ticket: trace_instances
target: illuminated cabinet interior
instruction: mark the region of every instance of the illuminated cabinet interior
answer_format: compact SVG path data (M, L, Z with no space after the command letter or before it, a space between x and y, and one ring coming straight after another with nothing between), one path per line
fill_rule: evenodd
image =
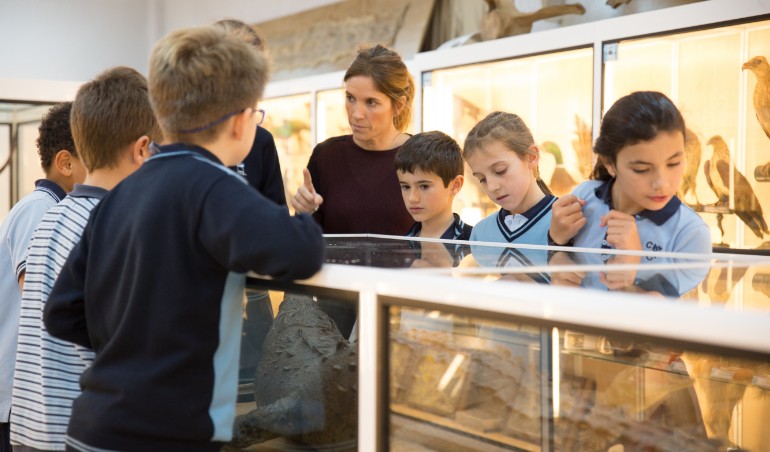
M419 86L414 105L415 116L410 131L440 130L455 138L462 145L469 130L490 112L501 110L518 114L529 127L541 150L540 172L543 179L557 196L567 193L587 178L594 163L592 148L602 115L618 98L637 90L658 90L670 97L682 111L688 127L686 176L679 190L680 198L700 214L710 228L714 247L737 249L769 249L770 172L770 67L760 58L770 56L770 22L767 7L744 4L729 18L724 11L725 2L715 0L688 6L676 14L664 15L659 11L517 36L458 48L425 52L406 62ZM270 92L303 93L315 100L300 117L309 120L313 142L305 141L300 148L279 151L290 153L293 165L305 165L314 145L330 137L350 133L344 106L344 90L340 88L344 74L340 72L278 83ZM465 186L455 200L455 210L471 225L498 209L466 167ZM299 166L284 171L288 193L302 181ZM275 96L264 103L293 103L292 97ZM712 159L716 145L727 157ZM753 71L747 62L760 56Z
M592 154L590 145L591 137L593 62L593 49L587 48L509 60L427 72L423 73L423 130L441 130L454 138L462 145L470 129L488 114L500 110L515 113L521 117L531 130L536 142L542 145L545 152L541 153L541 176L557 196L570 192L590 171ZM499 209L484 193L477 179L471 175L466 165L466 184L455 200L455 209L471 224Z
M669 96L681 110L689 130L686 144L687 164L680 198L698 212L711 228L713 243L736 248L770 247L766 222L770 219L770 178L765 166L770 160L770 121L766 119L764 132L758 116L770 119L770 111L756 112L754 98L759 95L761 108L770 107L770 66L765 62L757 71L764 70L765 84L759 83L756 73L742 66L754 58L770 56L770 21L761 21L651 38L626 40L605 45L603 105L605 110L619 97L638 90L657 90ZM716 161L724 161L728 180L719 177L719 172L711 169ZM714 157L714 152L724 152L724 156Z

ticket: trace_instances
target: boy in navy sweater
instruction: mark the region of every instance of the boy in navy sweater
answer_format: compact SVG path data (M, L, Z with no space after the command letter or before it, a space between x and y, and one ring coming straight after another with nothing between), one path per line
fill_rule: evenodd
M241 39L215 27L176 30L157 43L150 60L149 83L151 100L167 143L141 167L111 191L93 211L79 244L73 249L47 301L43 320L50 334L95 350L95 360L81 377L82 395L74 401L66 445L77 450L165 450L214 451L231 438L235 409L245 273L249 270L283 279L308 278L320 268L324 256L321 230L309 215L290 216L287 211L250 188L243 179L226 167L240 163L249 151L263 113L255 107L267 80L266 61L259 51Z

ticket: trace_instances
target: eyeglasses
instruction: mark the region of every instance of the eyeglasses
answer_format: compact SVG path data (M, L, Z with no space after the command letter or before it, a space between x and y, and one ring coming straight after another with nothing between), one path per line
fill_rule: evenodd
M246 108L239 110L234 111L227 114L218 119L207 124L206 125L191 129L180 130L175 133L182 134L197 133L208 129L227 120L228 119L233 116L242 113L248 109L252 109L252 114L259 113L259 120L257 124L260 125L264 120L265 114L265 110L261 109L257 109L250 107L246 107Z
M264 109L256 109L248 107L252 110L252 114L258 114L258 120L257 125L261 125L263 123L265 116L266 113Z

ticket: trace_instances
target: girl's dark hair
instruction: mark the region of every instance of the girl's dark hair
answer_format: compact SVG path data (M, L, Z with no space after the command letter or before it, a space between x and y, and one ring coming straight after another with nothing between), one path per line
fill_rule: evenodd
M412 114L412 104L415 94L415 85L412 77L399 54L388 48L378 44L372 47L360 49L356 57L347 70L344 76L344 81L356 76L362 76L371 77L377 90L390 98L394 108L401 106L399 114L394 117L394 125L396 129L403 132L408 128Z
M617 100L605 114L601 124L600 133L594 145L594 151L598 157L590 178L594 180L608 181L612 178L605 165L605 161L615 164L618 153L625 147L636 144L640 142L653 140L661 132L681 132L685 137L685 122L680 112L670 99L660 92L648 91L641 91L632 93Z
M523 161L530 152L530 148L535 146L533 135L522 119L516 114L499 111L495 111L487 116L474 126L468 134L464 143L463 152L463 158L467 161L470 155L490 141L500 141L507 148L516 153ZM535 167L534 174L538 185L544 194L552 195L551 191L539 175L539 167Z

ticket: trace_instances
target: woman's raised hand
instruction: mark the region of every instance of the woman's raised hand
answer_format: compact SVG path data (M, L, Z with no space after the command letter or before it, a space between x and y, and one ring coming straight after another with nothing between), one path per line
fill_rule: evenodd
M303 172L304 183L298 189L291 201L293 207L297 213L311 213L316 211L323 202L323 198L316 191L313 185L310 173L308 169L304 167Z

